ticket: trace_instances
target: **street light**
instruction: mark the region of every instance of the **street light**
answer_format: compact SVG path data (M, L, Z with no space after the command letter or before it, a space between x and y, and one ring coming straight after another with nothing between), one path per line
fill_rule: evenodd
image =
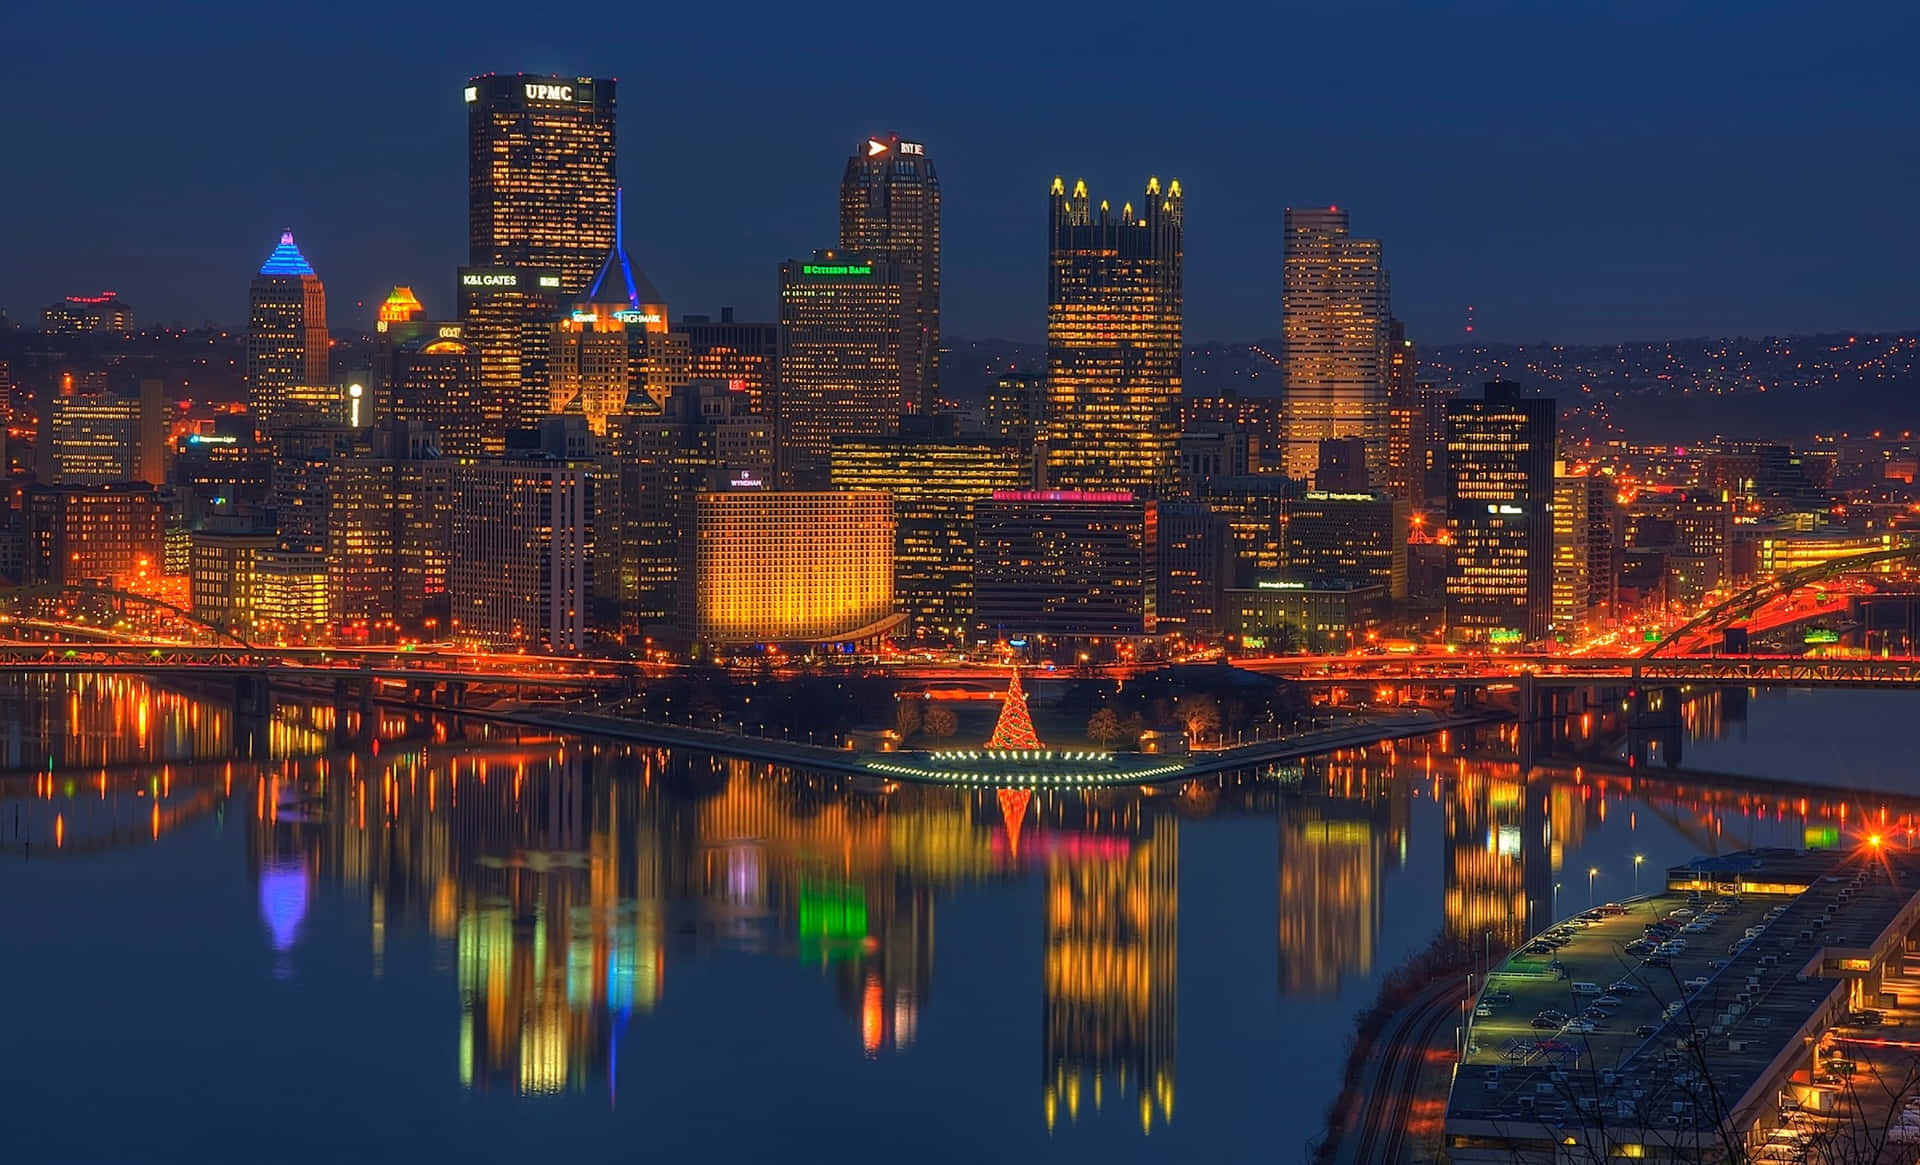
M1552 907L1552 912L1556 922L1559 920L1557 903L1558 895L1562 887L1562 883L1557 881L1553 884Z
M1598 871L1596 867L1590 867L1589 874L1589 888L1590 910L1595 904L1594 886Z
M1634 857L1633 869L1634 867L1634 891L1637 896L1639 892L1639 885L1640 867L1644 862L1645 858L1643 854L1636 854Z

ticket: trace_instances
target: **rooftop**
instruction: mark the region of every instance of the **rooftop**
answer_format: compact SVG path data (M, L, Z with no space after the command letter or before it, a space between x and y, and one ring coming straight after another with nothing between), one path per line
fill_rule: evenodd
M314 276L315 272L297 246L290 229L283 232L279 242L260 269L259 274L265 276Z

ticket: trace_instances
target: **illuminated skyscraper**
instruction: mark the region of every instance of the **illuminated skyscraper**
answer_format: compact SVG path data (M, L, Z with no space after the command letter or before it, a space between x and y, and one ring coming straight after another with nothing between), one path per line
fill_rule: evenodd
M1516 383L1489 382L1481 399L1458 399L1448 404L1448 527L1453 540L1446 589L1448 635L1456 640L1532 642L1546 635L1550 618L1553 572L1553 463L1556 450L1556 407L1552 398L1522 396Z
M908 346L899 412L933 413L937 406L940 292L941 186L924 145L891 135L867 138L848 160L841 189L840 249L884 258L899 264L914 293L906 340Z
M773 404L783 480L797 486L820 486L826 481L830 443L834 436L874 436L898 432L901 401L917 374L917 341L909 342L908 331L919 329L914 276L892 260L855 253L816 251L811 261L791 260L781 265L779 387Z
M324 286L295 243L290 229L283 236L252 282L246 352L249 400L260 429L271 434L277 425L293 420L294 401L309 395L300 390L326 386L331 372Z
M1288 209L1285 214L1282 324L1286 394L1283 402L1284 470L1291 477L1305 478L1316 468L1319 441L1331 437L1358 437L1366 442L1368 467L1374 482L1385 483L1388 467L1389 288L1379 240L1351 237L1346 212L1333 208Z
M558 270L563 295L574 296L585 290L616 237L616 187L615 82L610 79L491 74L470 78L465 89L469 134L469 265L474 268L522 268Z
M1426 429L1421 423L1416 351L1413 342L1406 338L1404 326L1397 318L1389 321L1387 410L1388 420L1387 469L1385 484L1388 493L1407 502L1415 509L1421 508L1425 501L1423 472L1427 450L1425 446Z
M910 617L915 638L949 644L964 639L973 611L974 503L1000 490L1022 488L1029 479L1028 457L1021 443L1007 438L960 438L944 416L912 419L935 422L895 436L835 438L832 445L830 478L833 490L877 490L893 496L897 526L894 587L901 607Z
M986 402L986 427L990 434L1031 444L1044 431L1046 412L1046 391L1044 379L1032 373L1014 372L1001 375L988 387Z
M1592 612L1592 581L1588 573L1594 560L1588 541L1594 529L1589 512L1588 466L1569 467L1563 460L1554 464L1553 545L1553 568L1550 631L1557 637L1566 638L1578 635L1586 629Z
M1070 490L1124 489L1161 497L1177 490L1183 355L1183 194L1176 179L1163 192L1158 178L1149 179L1140 211L1128 202L1116 214L1105 200L1094 211L1084 182L1076 182L1071 193L1057 177L1050 194L1047 485Z
M656 411L676 383L685 384L684 361L677 377L665 375L671 362L661 359L670 347L684 356L684 340L669 334L666 300L631 258L617 237L588 289L566 317L550 325L545 375L547 400L541 414L577 414L585 416L593 433L605 435L609 417L638 408ZM531 391L534 378L529 377L522 385Z

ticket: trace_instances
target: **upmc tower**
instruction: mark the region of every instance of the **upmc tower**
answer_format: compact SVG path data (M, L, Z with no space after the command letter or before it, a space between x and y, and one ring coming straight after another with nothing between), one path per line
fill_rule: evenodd
M924 144L889 135L867 138L848 160L841 189L840 249L900 264L915 307L907 334L914 349L904 355L902 412L937 412L940 276L940 185Z
M469 266L476 268L518 268L560 271L563 296L583 293L616 238L616 185L615 82L610 79L570 78L518 74L478 76L469 80L464 93L469 119Z

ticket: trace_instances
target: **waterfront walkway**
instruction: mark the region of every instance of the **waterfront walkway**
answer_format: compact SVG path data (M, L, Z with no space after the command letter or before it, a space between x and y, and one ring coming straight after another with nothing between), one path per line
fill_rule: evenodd
M462 715L550 730L669 747L688 748L773 763L860 776L914 779L899 763L919 755L909 752L871 754L688 725L618 716L602 712L545 705L504 705L488 709L462 710ZM1443 714L1429 711L1354 720L1330 727L1225 748L1198 750L1183 756L1140 756L1151 763L1139 783L1160 783L1291 762L1322 753L1509 719L1504 712L1479 709L1466 713ZM887 762L887 771L877 772L869 762ZM988 761L982 760L983 774L990 776Z

